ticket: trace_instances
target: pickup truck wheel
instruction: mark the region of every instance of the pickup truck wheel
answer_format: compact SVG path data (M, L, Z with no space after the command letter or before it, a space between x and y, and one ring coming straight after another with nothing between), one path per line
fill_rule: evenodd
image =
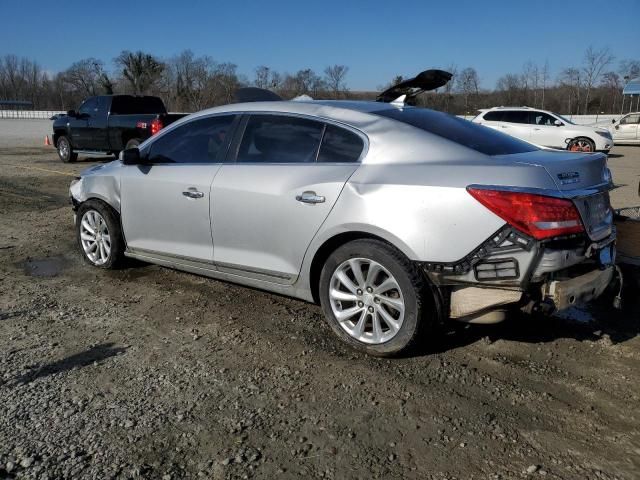
M74 152L69 140L66 136L61 136L58 140L56 145L59 157L61 161L65 163L74 162L77 160L77 153Z
M141 142L141 140L139 139L130 139L126 144L125 149L135 148L139 146Z
M430 309L429 290L424 277L415 265L401 253L383 242L376 240L364 239L350 242L340 247L329 256L320 274L319 295L322 308L330 326L339 337L354 348L376 356L390 356L405 352L413 346L423 331L436 324L436 309Z
M78 244L85 261L96 267L108 269L116 268L123 261L124 243L119 218L112 208L98 200L88 200L79 207L76 218L76 233Z
M576 152L595 152L595 145L593 141L588 138L584 137L579 137L570 141L567 147L568 150Z

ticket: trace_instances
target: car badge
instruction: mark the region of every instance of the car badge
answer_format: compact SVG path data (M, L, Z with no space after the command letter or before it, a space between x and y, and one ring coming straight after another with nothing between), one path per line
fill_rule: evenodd
M561 184L564 185L579 183L580 181L580 176L579 172L564 172L557 174L558 179L559 179Z

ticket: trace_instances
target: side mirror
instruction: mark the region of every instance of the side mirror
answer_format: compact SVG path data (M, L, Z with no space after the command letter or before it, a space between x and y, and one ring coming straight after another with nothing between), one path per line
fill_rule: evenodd
M557 119L554 121L554 125L558 127L561 126L563 126L563 123L559 120Z
M136 147L123 150L120 154L120 160L126 165L137 165L143 163L141 158L139 149Z
M615 118L614 120L613 118L611 121L612 124L615 124L616 122Z
M77 116L77 112L74 110L68 110L67 112L67 116L71 117L75 117Z

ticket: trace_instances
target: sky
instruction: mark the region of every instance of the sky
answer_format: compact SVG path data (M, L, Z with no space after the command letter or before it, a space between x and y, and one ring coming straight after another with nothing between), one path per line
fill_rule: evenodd
M14 54L31 58L49 72L62 71L79 59L93 57L103 60L108 68L113 68L112 61L122 50L142 50L167 59L188 48L198 55L207 55L219 62L230 62L238 65L238 72L251 79L256 66L265 65L282 72L295 73L298 69L311 68L320 74L327 65L342 64L349 66L347 81L350 90L371 90L389 82L396 75L411 76L427 68L444 68L454 64L460 69L470 66L476 68L483 88L493 88L497 79L504 74L519 72L528 60L541 65L548 61L553 79L563 67L580 65L589 46L610 48L617 60L640 58L640 0L570 0L500 1L496 0L400 1L379 0L359 1L244 1L157 0L96 2L90 0L57 2L34 0L0 0L0 55Z

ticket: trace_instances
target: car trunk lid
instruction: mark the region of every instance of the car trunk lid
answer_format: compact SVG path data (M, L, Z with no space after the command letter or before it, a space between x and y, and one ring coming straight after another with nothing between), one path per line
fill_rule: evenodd
M549 149L523 153L510 156L513 161L529 165L536 165L545 169L551 177L563 197L573 201L579 212L587 233L591 240L598 241L610 235L612 231L613 216L608 193L610 179L606 164L606 155L599 153L579 153L551 150Z

